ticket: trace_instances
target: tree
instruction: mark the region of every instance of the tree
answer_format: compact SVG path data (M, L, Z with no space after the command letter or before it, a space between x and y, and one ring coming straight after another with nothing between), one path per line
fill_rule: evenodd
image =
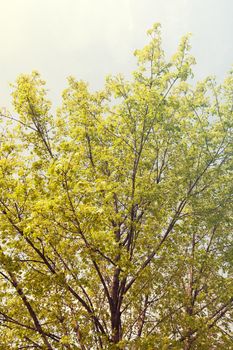
M156 24L148 33L151 41L141 50L136 50L138 66L129 82L121 76L107 78L105 88L91 94L86 83L70 76L57 117L52 116L44 82L36 71L29 75L21 75L13 86L13 103L15 114L2 113L0 161L0 183L1 187L0 206L0 291L1 295L0 318L0 349L207 349L232 349L231 323L233 295L232 274L232 187L233 181L232 144L232 115L233 77L231 72L221 86L211 77L191 86L193 57L189 54L189 36L183 38L175 55L167 60L161 47L160 27Z

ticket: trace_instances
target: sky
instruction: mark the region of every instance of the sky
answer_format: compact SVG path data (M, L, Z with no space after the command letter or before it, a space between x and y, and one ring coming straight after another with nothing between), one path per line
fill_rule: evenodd
M136 62L133 53L135 49L142 48L147 42L146 31L156 22L161 22L162 28L163 46L168 55L174 54L180 38L188 32L192 33L192 53L198 62L194 70L197 79L201 79L208 75L216 75L220 82L233 65L233 23L232 19L233 9L233 0L0 0L0 107L10 107L10 90L9 83L13 83L20 73L29 73L33 70L39 71L47 83L47 87L54 106L59 106L62 91L67 85L66 78L71 75L89 82L91 89L99 89L103 86L106 75L122 73L128 76L135 67Z

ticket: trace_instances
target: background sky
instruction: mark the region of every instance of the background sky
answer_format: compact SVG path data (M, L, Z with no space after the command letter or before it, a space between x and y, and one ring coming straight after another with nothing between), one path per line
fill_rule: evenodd
M91 89L97 89L103 86L105 75L123 73L127 75L135 68L135 59L133 55L133 51L144 46L147 41L146 31L151 27L154 22L160 22L162 26L164 48L169 55L174 52L181 36L189 32L193 34L192 41L192 52L197 61L195 71L197 79L201 79L208 75L216 75L218 80L222 80L231 67L233 60L233 23L232 19L233 9L233 0L0 0L0 107L10 105L10 92L9 83L14 82L19 73L29 73L33 70L38 70L46 81L50 96L55 106L59 105L61 92L66 86L66 77L72 75L79 79L83 79L89 81Z

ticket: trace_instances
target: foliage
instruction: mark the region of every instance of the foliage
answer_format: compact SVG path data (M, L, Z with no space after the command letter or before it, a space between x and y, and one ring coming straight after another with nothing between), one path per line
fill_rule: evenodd
M44 83L37 72L19 77L13 87L12 97L15 114L2 113L0 159L0 231L0 349L177 349L232 349L231 324L233 295L232 274L232 188L233 184L232 141L232 110L233 82L232 71L220 86L210 77L194 85L190 84L194 59L190 54L188 37L183 38L175 55L167 60L162 49L159 25L155 25L148 33L151 42L142 49L135 52L139 64L130 81L120 76L107 78L103 91L91 93L86 83L70 76L57 117L52 117Z

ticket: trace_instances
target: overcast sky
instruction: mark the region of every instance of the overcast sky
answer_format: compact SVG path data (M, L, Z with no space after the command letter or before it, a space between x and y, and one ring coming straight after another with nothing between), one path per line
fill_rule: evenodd
M232 20L233 8L233 0L0 0L0 97L0 106L9 106L10 96L9 83L14 81L20 73L28 73L35 69L39 71L47 82L51 97L55 105L59 104L61 91L66 87L66 76L72 75L88 81L93 89L97 89L103 86L104 78L108 73L116 74L120 72L127 74L134 69L135 60L132 54L136 48L140 48L146 44L146 32L154 22L161 22L165 49L170 54L175 50L180 37L188 32L192 32L192 52L197 59L196 76L200 79L210 74L216 75L221 81L233 63L233 24Z

